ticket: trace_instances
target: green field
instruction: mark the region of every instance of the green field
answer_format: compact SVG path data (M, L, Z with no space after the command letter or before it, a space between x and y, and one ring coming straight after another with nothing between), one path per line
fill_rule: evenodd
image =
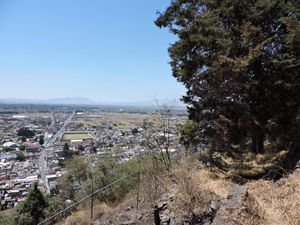
M65 133L62 138L63 141L79 140L85 140L92 139L92 136L90 134L86 133Z

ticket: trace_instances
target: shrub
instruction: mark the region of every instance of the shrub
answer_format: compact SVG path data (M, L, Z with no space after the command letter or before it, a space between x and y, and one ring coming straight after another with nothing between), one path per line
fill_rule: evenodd
M65 222L65 225L90 225L91 223L90 218L87 212L85 211L78 211L80 212L75 212L71 214L72 215L68 217Z
M25 157L23 153L21 152L17 152L16 155L16 160L21 161L25 161Z

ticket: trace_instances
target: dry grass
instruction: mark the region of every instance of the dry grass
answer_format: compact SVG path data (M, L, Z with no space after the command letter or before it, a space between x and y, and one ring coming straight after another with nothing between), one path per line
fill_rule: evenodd
M90 114L78 115L77 116L74 122L92 126L95 125L108 122L109 121L117 125L118 128L125 131L127 130L129 131L133 128L137 127L137 126L142 124L144 120L145 121L153 123L155 129L161 126L159 119L157 117L150 114L132 113L128 113L124 112L120 113L116 112L102 112L96 114L98 116L94 117L92 116L95 114ZM176 118L181 122L185 119L180 118Z
M88 207L85 208L80 210L72 213L69 217L65 220L64 225L89 225L91 224L90 215L90 208ZM93 221L94 221L101 218L104 214L110 212L111 210L111 208L105 204L103 203L99 203L101 204L96 204L94 207Z
M162 165L156 160L152 159L148 160L147 160L144 166L144 170L142 175L141 177L140 192L142 193L141 198L142 196L142 202L153 204L156 199L160 197L163 192L166 192L166 185L164 177L164 174L161 173L162 169Z
M228 194L228 189L231 182L220 176L215 172L203 167L201 163L196 159L191 157L175 161L173 161L173 165L172 169L168 172L166 171L162 173L159 165L155 165L155 162L149 163L145 170L142 180L141 188L143 193L147 196L150 196L150 200L162 196L160 195L166 192L179 192L185 189L188 193L192 192L187 190L192 187L200 191L204 190L208 190L217 196L221 198L225 198Z
M206 169L198 172L195 178L196 179L201 182L203 186L211 191L218 196L222 198L226 198L228 194L228 190L230 185L230 182L229 181L224 179L210 171Z
M198 160L192 158L179 161L177 166L172 172L172 177L176 179L177 185L177 189L175 201L173 209L177 215L185 216L183 214L200 210L204 211L210 208L211 202L214 200L222 199L227 197L229 188L230 182L220 177L213 172L207 169L202 167Z
M99 204L97 204L94 208L93 220L95 220L99 219L106 213L111 211L111 208L105 204L103 203Z
M247 184L248 193L248 198L246 202L245 202L247 210L244 216L244 224L258 224L281 225L281 224L288 225L296 225L300 224L300 170L296 170L293 174L276 182L270 181L257 181L251 182Z
M90 225L91 221L90 222L89 214L85 211L80 211L72 213L72 215L67 218L64 224L65 225Z
M216 195L224 199L228 194L228 190L230 183L229 181L224 179L215 172L203 167L199 162L199 161L193 158L187 158L189 159L184 159L178 162L175 168L172 172L172 176L175 176L184 188L186 182L190 182L197 188L205 189L209 190Z
M62 140L64 141L79 140L87 140L92 139L92 136L88 133L78 133L72 132L74 133L67 133L63 134Z
M235 156L222 155L220 158L221 169L224 171L226 176L231 178L234 177L240 177L250 179L254 178L255 179L268 175L268 173L272 172L276 173L276 171L282 169L280 166L282 164L282 160L286 157L288 151L282 151L280 152L272 153L256 154L249 152Z
M149 115L145 114L133 113L128 113L106 112L102 112L96 115L102 117L89 117L90 115L77 116L76 122L91 126L96 124L100 124L104 122L110 121L113 123L117 124L120 129L125 130L129 130L136 127L138 122L142 124L143 120L149 119Z

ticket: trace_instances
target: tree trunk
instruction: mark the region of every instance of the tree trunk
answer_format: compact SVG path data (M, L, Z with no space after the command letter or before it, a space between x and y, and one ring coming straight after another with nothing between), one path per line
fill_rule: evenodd
M264 151L264 135L262 134L257 134L252 137L252 152L259 154L257 153L263 153Z

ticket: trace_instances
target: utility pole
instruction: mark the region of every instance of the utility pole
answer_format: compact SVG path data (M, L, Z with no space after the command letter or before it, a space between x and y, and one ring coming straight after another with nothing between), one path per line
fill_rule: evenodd
M91 197L91 202L90 213L90 217L91 225L93 224L93 215L94 199L94 180L92 168L91 166L89 169L89 171L87 171L87 178L88 176L91 180L91 195L90 193ZM90 165L93 165L93 159L91 159Z
M91 196L91 225L92 225L93 221L93 207L94 199L94 195ZM92 172L90 174L92 185L92 195L94 193L94 182Z
M140 151L139 150L138 165L138 175L137 173L138 177L138 183L137 196L136 209L140 208L139 207L139 199L140 185L140 170L141 172L140 163L140 157L141 159L140 155Z
M90 217L91 225L93 224L93 216L94 200L94 180L93 169L93 165L95 158L93 156L89 159L91 160L90 163L91 167L89 167L89 170L87 175L90 177L91 181L91 200Z

